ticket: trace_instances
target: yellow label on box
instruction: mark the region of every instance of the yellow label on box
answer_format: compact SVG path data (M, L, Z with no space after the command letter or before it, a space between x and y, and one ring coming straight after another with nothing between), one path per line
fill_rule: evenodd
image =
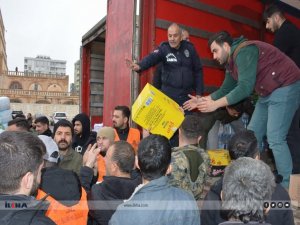
M215 150L207 150L207 152L209 156L211 161L211 165L214 166L227 166L231 161L229 153L229 151L225 149L219 149Z
M169 139L170 139L181 124L184 118L183 112L179 109L179 105L174 101L170 98L154 87L148 83L147 84L137 98L132 107L132 120L139 125L153 134L159 134L164 136Z

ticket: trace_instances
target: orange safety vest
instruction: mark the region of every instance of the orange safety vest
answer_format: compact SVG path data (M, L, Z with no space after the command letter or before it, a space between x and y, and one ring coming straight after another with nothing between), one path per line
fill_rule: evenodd
M131 144L135 151L137 151L138 145L140 141L140 131L137 129L133 128L129 128L129 131L128 136L126 141ZM116 130L115 131L115 141L119 141L120 139Z
M80 200L77 204L70 207L68 207L60 203L52 197L49 194L47 198L46 198L50 203L50 205L46 213L46 217L47 216L51 219L58 225L78 225L87 224L88 212L89 211L87 201L87 195L84 189L82 187L82 195ZM43 198L47 195L43 190L39 189L38 192L37 197L36 197L38 200Z
M106 174L106 171L104 157L101 155L100 154L97 158L98 172L98 180L96 181L101 182L103 181L103 176L107 175Z

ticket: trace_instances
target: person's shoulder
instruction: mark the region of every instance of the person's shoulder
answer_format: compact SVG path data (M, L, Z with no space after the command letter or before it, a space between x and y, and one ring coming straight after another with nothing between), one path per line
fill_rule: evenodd
M172 151L171 155L172 159L172 164L177 164L182 166L186 164L188 160L187 159L186 155L184 154L184 150L188 150L186 148L182 147L175 147L177 148L173 148ZM173 170L172 172L174 172Z
M49 176L49 178L56 177L67 177L65 176L72 177L76 177L76 175L73 171L64 169L57 166L53 167L49 167L43 168L42 172L42 176L47 178L47 180Z
M169 42L168 41L164 41L162 42L161 42L159 46L162 47L169 47Z
M140 133L139 129L130 127L129 130L129 132L135 132L140 134Z
M84 159L83 158L83 156L78 152L73 149L71 150L73 151L72 154L73 158L80 160Z
M91 198L93 199L97 199L101 198L101 197L103 190L103 184L104 180L103 182L94 184L91 189Z
M285 29L288 30L297 31L299 32L300 30L295 24L288 20L286 20L282 25L281 27L284 31Z
M193 43L185 40L183 40L182 39L181 44L184 48L187 48L191 50L195 51L195 47Z
M194 44L192 42L184 40L182 40L181 43L183 45L189 46L193 46L194 48Z
M90 137L96 139L97 135L97 132L93 131L90 132Z
M288 193L284 187L280 184L276 184L275 190L274 191L272 195L272 200L285 200L290 201L290 198Z
M177 198L173 200L177 200L176 199L179 200L190 200L195 201L195 199L193 195L189 192L188 192L185 190L184 189L172 186L169 186L169 190L171 194L172 191L174 194L173 196L177 196L175 197Z

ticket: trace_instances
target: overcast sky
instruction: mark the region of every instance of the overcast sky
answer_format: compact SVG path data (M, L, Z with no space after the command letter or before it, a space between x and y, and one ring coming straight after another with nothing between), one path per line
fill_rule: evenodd
M74 67L74 63L79 59L81 42L82 36L94 26L99 21L106 15L107 9L107 0L0 0L0 6L6 32L5 33L6 47L8 66L8 70L15 70L15 67L18 67L19 71L24 71L24 57L35 57L38 55L44 55L49 56L54 59L67 61L67 74L70 75L70 81L73 82Z

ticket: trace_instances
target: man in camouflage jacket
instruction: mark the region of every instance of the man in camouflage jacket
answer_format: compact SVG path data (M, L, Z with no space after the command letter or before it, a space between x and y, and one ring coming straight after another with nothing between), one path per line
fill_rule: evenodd
M208 173L209 163L210 163L208 154L201 148L198 147L197 144L203 134L203 118L199 116L191 115L187 115L181 126L179 130L179 147L173 148L172 151L172 158L171 160L172 172L169 176L169 183L173 186L181 188L193 194L196 200L200 198L206 179Z

